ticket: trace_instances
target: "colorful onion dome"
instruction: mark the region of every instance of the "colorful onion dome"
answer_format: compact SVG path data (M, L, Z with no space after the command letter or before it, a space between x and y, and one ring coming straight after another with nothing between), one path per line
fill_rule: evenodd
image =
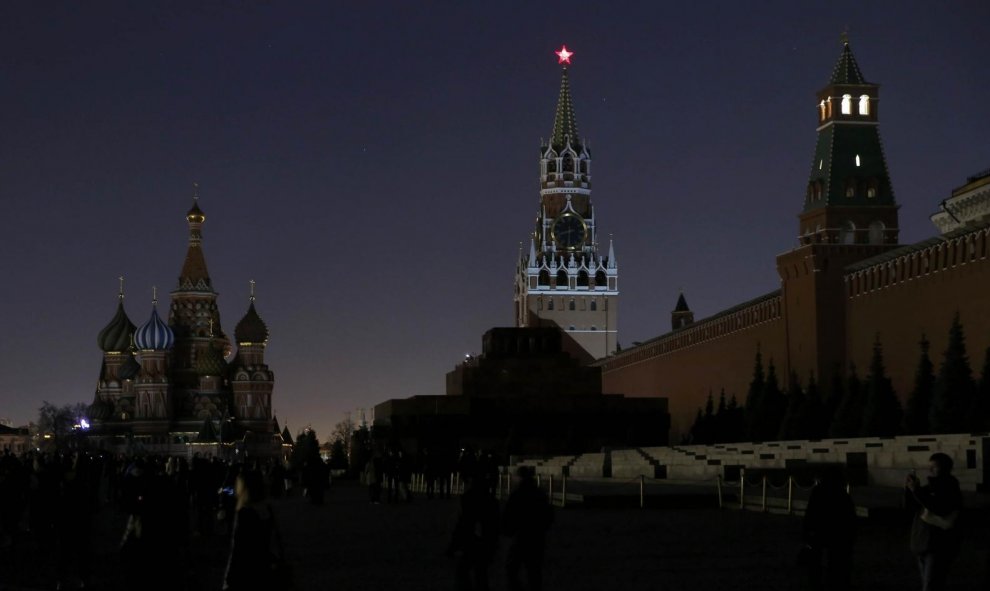
M135 325L129 320L124 309L122 296L119 300L116 312L114 316L106 327L101 330L98 336L98 344L101 350L105 352L122 352L127 350L131 340L131 336L135 329Z
M175 338L172 330L159 316L157 312L157 307L154 303L150 319L135 331L134 342L138 349L143 350L168 350L173 346Z
M267 327L255 309L253 298L252 299L248 311L235 327L235 339L237 343L254 343L258 344L265 343L268 338L268 331Z
M137 361L132 354L128 354L126 358L118 370L118 377L123 380L132 380L137 376L141 369L141 365Z
M226 374L227 364L223 356L222 350L214 345L211 338L209 345L197 357L194 368L198 375L203 376L223 376Z

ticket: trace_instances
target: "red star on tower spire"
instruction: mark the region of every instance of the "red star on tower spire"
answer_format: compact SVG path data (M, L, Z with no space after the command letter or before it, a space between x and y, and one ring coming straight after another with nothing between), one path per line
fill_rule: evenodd
M558 64L565 64L569 65L571 56L575 54L566 48L566 45L562 45L561 51L554 52L558 57Z

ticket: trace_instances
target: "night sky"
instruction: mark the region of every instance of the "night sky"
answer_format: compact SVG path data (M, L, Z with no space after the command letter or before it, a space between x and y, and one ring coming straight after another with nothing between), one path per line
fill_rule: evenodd
M444 392L444 374L469 352L478 352L485 329L512 324L513 273L520 241L526 240L538 208L538 145L551 129L560 77L553 51L565 43L574 52L571 81L579 129L594 149L593 195L602 240L614 233L620 276L619 341L624 346L665 332L680 287L699 318L778 287L774 256L796 245L797 222L815 142L815 92L828 81L844 27L866 79L881 83L880 128L900 210L901 242L913 242L935 234L927 215L966 177L990 166L989 2L971 2L671 3L438 2L200 3L85 3L5 2L0 5L0 185L3 295L0 301L0 415L22 424L34 418L41 401L91 403L101 359L95 336L115 312L118 275L126 275L127 311L137 325L148 319L152 286L173 290L186 249L186 213L196 180L206 216L204 248L228 335L246 309L249 279L258 280L258 309L271 331L267 359L276 376L274 409L294 432L310 423L323 436L347 412L391 398Z

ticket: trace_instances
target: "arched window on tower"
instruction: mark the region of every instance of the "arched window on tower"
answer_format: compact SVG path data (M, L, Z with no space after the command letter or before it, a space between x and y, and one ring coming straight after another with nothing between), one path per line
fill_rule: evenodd
M551 298L548 298L547 305L547 310L553 311L555 307L554 300L551 296Z
M866 198L873 198L877 197L878 189L878 183L876 179L869 179L866 190Z
M841 114L848 115L852 114L852 109L851 104L852 98L850 94L846 94L842 96L841 107Z
M815 197L816 201L821 200L822 196L822 193L823 189L821 181L816 181L815 184Z
M600 270L595 273L595 287L603 289L607 287L607 277L605 271Z
M595 300L591 300L589 307L590 311L597 311L597 301Z
M572 297L569 301L568 306L568 311L572 311L576 310L576 303L575 301Z
M539 272L538 278L538 286L546 287L550 285L550 275L548 270L544 269Z
M826 106L826 117L831 117L832 115L832 106L831 97L827 98L825 102Z
M855 238L856 228L854 222L846 220L840 228L839 242L842 244L855 244Z
M563 165L562 172L569 173L574 171L574 166L572 157L569 154L564 157L563 161Z
M568 288L568 278L567 274L565 270L562 269L557 272L556 279L556 287L559 289L563 289Z
M855 180L851 179L846 181L845 192L845 197L850 198L855 197L856 193L856 185Z
M868 116L870 113L870 97L864 94L860 96L859 103L859 114L863 116Z
M819 110L819 114L820 120L822 123L826 118L826 105L824 100L822 100L818 106Z
M869 227L869 240L870 244L883 244L885 225L879 220L871 223Z
M588 287L589 283L589 276L587 272L583 270L578 272L577 281L577 287Z

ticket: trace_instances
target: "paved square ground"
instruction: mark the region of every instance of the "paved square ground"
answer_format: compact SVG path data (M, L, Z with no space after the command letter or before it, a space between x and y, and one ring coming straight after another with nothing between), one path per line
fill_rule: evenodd
M802 589L804 584L794 565L799 545L801 524L799 518L728 510L588 509L573 507L556 510L556 523L548 538L545 587L549 590L695 591L711 589L755 590ZM335 484L324 506L313 506L298 497L279 501L275 504L298 589L331 591L397 589L408 591L453 589L453 563L443 555L457 510L457 502L417 498L412 504L369 505L364 489L353 483ZM905 591L918 588L916 570L907 548L906 525L864 523L859 535L855 573L856 589ZM46 548L23 544L18 550L0 557L0 589L51 589L54 581ZM115 549L123 526L123 517L107 507L98 516L92 558L97 589L122 589L120 558ZM221 537L191 539L187 564L163 564L161 568L185 568L188 590L219 590L227 545ZM987 589L987 565L990 560L990 532L985 521L971 526L962 556L953 569L952 590ZM501 568L502 552L492 567L493 590L505 589Z

